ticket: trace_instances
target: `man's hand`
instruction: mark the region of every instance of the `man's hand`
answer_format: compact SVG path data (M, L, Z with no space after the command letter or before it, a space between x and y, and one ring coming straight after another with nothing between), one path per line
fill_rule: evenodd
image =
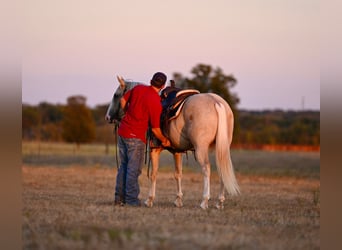
M165 147L171 147L171 143L168 139L164 139L166 140L162 141L162 146Z
M162 133L160 128L152 128L152 131L153 133L156 137L158 139L161 141L163 147L171 147L171 143L168 138L165 137Z

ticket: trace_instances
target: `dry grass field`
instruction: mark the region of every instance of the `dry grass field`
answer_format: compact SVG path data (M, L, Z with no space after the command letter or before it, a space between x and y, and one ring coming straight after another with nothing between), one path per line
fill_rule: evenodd
M227 197L224 210L220 211L214 208L219 185L216 171L211 175L212 198L209 209L205 211L199 208L202 190L202 174L193 167L185 168L183 179L184 199L184 208L177 208L173 206L176 188L171 167L163 167L159 173L157 184L157 198L153 208L140 207L138 208L113 206L113 191L115 183L116 168L98 164L76 164L62 165L54 158L55 164L50 162L46 165L38 160L34 161L23 144L23 158L22 177L23 183L22 204L22 227L23 249L320 249L320 190L319 167L302 175L287 170L268 174L266 170L259 171L248 171L248 157L256 152L244 152L245 158L238 151L232 161L237 168L237 176L241 189L241 195L236 197ZM149 184L145 167L140 179L142 200L147 197ZM308 161L319 165L319 157L309 155Z

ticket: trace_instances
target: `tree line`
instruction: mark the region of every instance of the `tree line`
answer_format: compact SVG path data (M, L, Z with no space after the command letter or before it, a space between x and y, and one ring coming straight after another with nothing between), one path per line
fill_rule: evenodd
M246 145L262 145L266 144L273 145L301 145L320 146L320 111L291 111L273 110L257 111L239 110L239 131L235 139L235 143Z
M115 138L113 135L113 125L107 123L104 118L108 105L98 105L94 108L88 108L84 102L79 103L76 99L82 98L81 97L70 97L67 105L57 105L45 102L35 106L24 104L22 106L22 140L41 140L41 141L72 142L78 144L87 142L106 143L115 143ZM233 140L233 144L246 145L259 145L266 144L277 145L281 144L298 145L305 145L320 146L320 111L290 111L274 110L258 111L238 110L239 121L236 123L240 127L235 127L235 132Z
M236 78L231 74L226 76L219 67L215 68L205 64L198 64L191 71L191 77L186 77L179 73L174 73L173 78L178 86L182 88L193 88L203 92L211 92L219 95L228 102L233 111L235 120L234 129L233 145L278 145L282 144L291 145L301 145L320 146L320 111L293 111L271 110L258 111L238 110L237 106L240 100L236 93L234 93L230 90L237 84ZM108 124L104 118L106 112L109 104L98 105L94 108L87 107L85 96L76 95L68 97L66 105L43 102L35 106L22 104L22 140L54 141L59 142L65 141L79 144L93 142L106 144L115 143L115 136L113 136L113 125Z

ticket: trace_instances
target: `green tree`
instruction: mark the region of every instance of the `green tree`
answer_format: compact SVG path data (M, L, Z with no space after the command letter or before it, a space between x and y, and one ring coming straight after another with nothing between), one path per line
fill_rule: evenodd
M51 104L46 102L41 102L38 107L41 114L42 120L42 124L46 124L53 123L55 124L61 122L63 118L63 111L62 106L58 105Z
M104 104L102 105L96 105L96 106L93 110L92 108L92 112L96 125L96 126L107 125L107 123L104 118L109 105L110 104Z
M55 105L47 102L42 102L38 104L39 115L40 113L39 139L43 141L61 141L63 140L62 135L62 130L63 112L64 106L59 105Z
M234 114L234 134L237 134L239 130L239 122L237 105L240 101L237 95L231 92L231 88L233 88L237 83L236 78L232 75L225 75L221 68L218 67L214 70L210 65L202 64L197 64L191 71L193 77L189 78L183 77L181 73L174 73L173 78L178 86L182 88L189 89L196 89L203 93L215 93L225 99L230 106Z
M92 142L95 138L95 129L96 129L94 120L90 109L87 108L86 103L86 98L82 96L72 96L67 99L67 105L64 110L63 131L63 137L65 141L70 142L76 143L77 147L79 147L81 143Z
M240 144L280 144L303 145L313 145L318 146L320 143L319 135L320 137L320 112L314 111L297 112L293 111L283 111L279 110L271 111L250 111L240 110L240 132L237 139Z
M116 144L116 139L117 137L113 135L114 123L113 126L108 126L108 124L105 120L104 117L108 108L109 104L104 104L106 105L97 105L92 111L93 116L96 124L96 136L95 141L98 142L105 142L106 154L110 153L109 152L109 144L111 143Z
M228 102L231 107L236 110L236 107L240 100L236 94L231 92L231 88L233 88L237 83L236 78L232 75L225 75L221 68L218 67L214 70L210 65L202 64L197 64L191 71L193 76L190 78L183 77L180 73L174 73L173 76L174 80L179 83L180 88L193 88L198 90L203 93L215 93L219 95Z
M40 115L37 107L32 106L23 104L22 107L22 138L24 139L28 139L32 140L36 138L38 133L37 128L39 124L40 120Z

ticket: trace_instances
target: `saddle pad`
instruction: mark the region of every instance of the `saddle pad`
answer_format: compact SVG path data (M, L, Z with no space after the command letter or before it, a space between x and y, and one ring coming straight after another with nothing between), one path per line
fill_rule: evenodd
M176 116L177 118L179 114L182 109L183 106L186 101L186 99L185 99L181 101L181 103L177 109L176 113L171 117L170 116L169 121L176 118Z

